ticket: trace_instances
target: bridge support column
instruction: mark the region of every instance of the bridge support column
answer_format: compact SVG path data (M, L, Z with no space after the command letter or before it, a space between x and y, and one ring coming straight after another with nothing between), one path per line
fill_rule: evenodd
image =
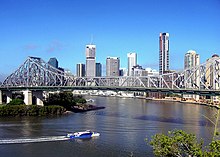
M4 92L6 95L6 103L8 104L12 99L12 92L11 91L8 91Z
M43 91L34 91L33 94L34 97L35 95L36 99L36 105L43 106L44 106L43 101Z
M2 104L2 91L0 89L0 104Z
M144 92L143 95L145 98L148 97L148 93L146 92Z
M26 90L27 91L23 91L24 97L24 103L27 105L32 105L32 91Z

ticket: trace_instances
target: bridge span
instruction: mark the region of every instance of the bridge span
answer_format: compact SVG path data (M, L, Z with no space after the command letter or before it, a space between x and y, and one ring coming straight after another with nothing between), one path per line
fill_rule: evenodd
M180 71L165 74L156 76L150 76L152 75L144 76L106 77L76 77L72 75L60 70L53 67L44 61L40 58L36 57L28 57L26 61L13 73L6 78L2 83L0 87L0 104L2 101L2 93L6 94L8 99L7 102L10 101L11 93L13 91L23 91L25 98L25 103L30 104L29 98L33 95L35 95L39 101L39 104L42 104L42 91L62 91L85 90L102 90L123 91L146 92L174 93L183 94L199 95L220 96L220 58L218 57L213 58L202 64L201 65Z

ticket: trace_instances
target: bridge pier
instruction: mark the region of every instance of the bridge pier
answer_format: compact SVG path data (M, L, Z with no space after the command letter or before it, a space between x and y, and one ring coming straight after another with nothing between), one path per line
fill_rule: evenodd
M10 91L6 91L4 92L6 95L6 103L8 104L12 99L12 92Z
M32 91L28 90L24 91L23 90L24 98L24 103L27 105L32 105Z
M33 94L34 97L35 95L36 99L36 105L43 106L44 106L43 101L43 91L34 91Z
M2 104L2 91L0 89L0 104Z

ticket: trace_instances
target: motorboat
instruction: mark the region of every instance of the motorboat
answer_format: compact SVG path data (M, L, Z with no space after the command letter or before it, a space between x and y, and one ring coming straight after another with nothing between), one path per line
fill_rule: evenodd
M67 138L73 139L76 138L89 138L96 137L100 136L100 133L89 131L91 130L87 130L85 131L84 131L72 133L67 134Z
M94 102L96 100L90 99L86 99L87 102Z

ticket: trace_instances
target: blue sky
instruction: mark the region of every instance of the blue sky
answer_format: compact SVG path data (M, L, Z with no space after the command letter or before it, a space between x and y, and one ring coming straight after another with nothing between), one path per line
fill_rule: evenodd
M76 63L85 62L85 45L90 43L91 35L93 35L93 43L97 45L96 60L104 65L107 56L120 57L121 61L121 67L127 67L127 52L137 52L138 56L138 63L145 68L150 67L158 70L159 46L159 32L168 32L170 35L170 65L171 69L183 69L183 64L184 54L191 49L196 50L200 55L202 63L214 53L220 54L220 0L148 0L0 0L0 77L8 75L14 71L25 61L28 56L36 56L48 61L50 57L56 57L59 62L59 66L70 69L75 74Z

